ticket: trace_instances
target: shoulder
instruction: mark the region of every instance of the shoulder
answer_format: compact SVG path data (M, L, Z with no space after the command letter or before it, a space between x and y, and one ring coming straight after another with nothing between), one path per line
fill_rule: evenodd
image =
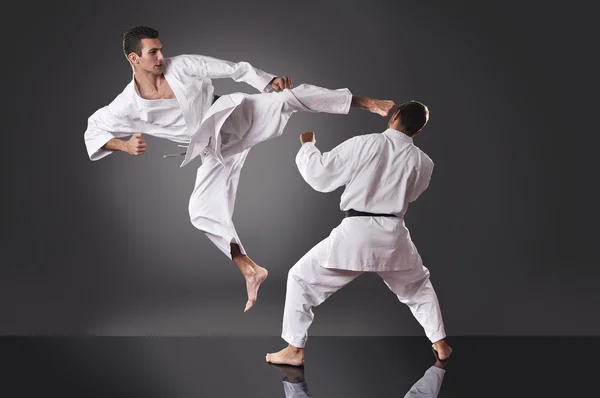
M136 96L134 84L133 79L124 89L121 93L117 95L114 99L107 107L113 114L123 116L129 115L137 109L136 104Z
M412 145L417 151L422 162L429 163L433 166L433 162L430 156L420 148L413 143Z
M370 152L379 147L384 141L383 137L378 133L368 133L364 134L356 135L344 141L336 147L337 153L343 153L348 154L354 156L358 155L364 151ZM374 152L380 152L375 150Z
M206 62L207 57L197 54L182 54L170 57L165 60L167 68L181 69L190 67L197 66Z
M430 156L420 149L418 149L419 151L420 156L421 160L421 165L429 169L433 169L434 165L434 163Z
M365 134L360 134L353 137L347 140L348 141L352 141L356 143L363 143L361 144L370 143L374 143L383 142L386 140L385 139L381 133L367 133Z
M377 142L379 134L373 133L364 134L356 135L342 142L340 146L348 147L353 146L358 146L362 147L369 143L373 142Z

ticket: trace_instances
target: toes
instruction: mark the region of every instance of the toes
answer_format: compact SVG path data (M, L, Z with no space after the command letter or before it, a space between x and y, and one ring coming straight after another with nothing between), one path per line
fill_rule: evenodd
M244 312L248 312L253 306L254 305L256 300L248 300L245 307Z

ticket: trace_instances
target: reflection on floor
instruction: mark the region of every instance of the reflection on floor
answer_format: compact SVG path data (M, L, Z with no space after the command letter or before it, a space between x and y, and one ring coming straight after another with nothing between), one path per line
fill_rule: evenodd
M57 395L63 397L166 397L170 398L189 397L312 397L316 398L419 397L597 397L596 375L600 356L600 337L451 337L447 340L453 349L452 358L445 364L436 361L427 339L418 337L311 337L306 347L304 367L270 365L265 362L265 354L283 348L286 344L278 337L137 337L56 338L0 337L0 355L3 371L0 386L0 397L46 397Z

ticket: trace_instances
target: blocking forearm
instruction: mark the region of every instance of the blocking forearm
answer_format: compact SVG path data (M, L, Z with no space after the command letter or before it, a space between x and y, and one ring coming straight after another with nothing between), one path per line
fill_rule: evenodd
M118 138L113 138L107 142L102 148L102 149L112 151L121 151L125 152L127 151L126 146L126 141Z

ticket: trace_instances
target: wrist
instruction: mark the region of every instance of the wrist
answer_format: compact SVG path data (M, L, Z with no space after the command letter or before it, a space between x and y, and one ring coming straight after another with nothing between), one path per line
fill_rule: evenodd
M118 147L120 151L127 152L128 152L127 143L125 140L119 139L119 143Z

